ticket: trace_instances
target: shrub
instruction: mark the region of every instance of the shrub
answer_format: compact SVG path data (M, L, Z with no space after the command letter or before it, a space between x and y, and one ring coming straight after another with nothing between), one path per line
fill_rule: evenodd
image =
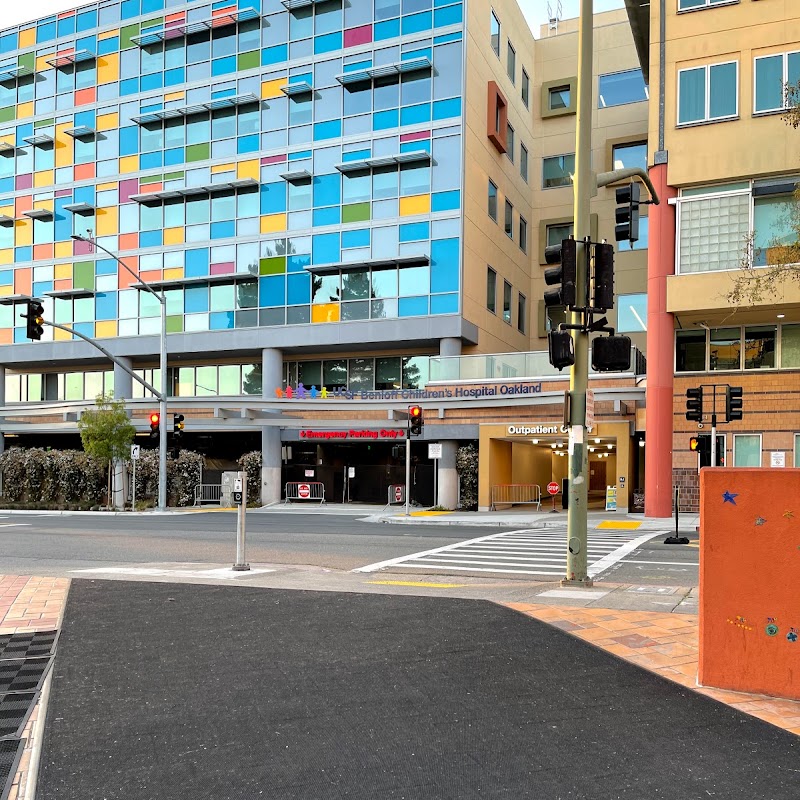
M456 466L460 482L460 506L467 510L476 510L478 506L478 449L475 444L471 443L458 448L456 458Z
M241 471L245 472L247 476L247 504L260 504L261 491L261 481L262 455L261 451L253 451L243 455L238 461Z

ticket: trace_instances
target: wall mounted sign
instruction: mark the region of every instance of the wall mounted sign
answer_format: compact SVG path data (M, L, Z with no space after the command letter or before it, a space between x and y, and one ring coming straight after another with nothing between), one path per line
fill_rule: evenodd
M349 439L389 440L404 439L406 434L405 428L401 429L359 430L320 430L306 429L298 431L301 439L346 440Z
M531 383L497 384L477 386L470 386L435 389L371 390L356 391L340 388L329 390L324 387L318 389L314 384L310 388L299 382L295 388L290 385L285 388L277 387L274 392L277 399L319 399L328 400L332 399L359 400L411 400L422 401L430 399L456 398L461 399L478 399L499 396L522 396L541 393L543 383Z

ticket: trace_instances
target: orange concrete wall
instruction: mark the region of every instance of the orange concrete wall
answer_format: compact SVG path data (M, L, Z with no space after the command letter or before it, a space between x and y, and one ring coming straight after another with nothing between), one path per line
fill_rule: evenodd
M800 591L797 586L800 569L800 469L736 468L704 468L700 475L701 496L699 679L701 685L800 699Z

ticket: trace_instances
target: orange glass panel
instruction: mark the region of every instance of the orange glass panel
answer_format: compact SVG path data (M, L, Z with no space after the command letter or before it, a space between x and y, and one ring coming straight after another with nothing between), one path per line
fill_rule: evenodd
M77 181L92 179L95 177L95 165L93 162L88 164L79 164L74 166L74 180Z
M6 329L0 329L0 344L13 344L13 328L8 328Z
M96 101L96 87L90 87L88 88L75 91L75 105L78 106L93 103Z
M14 273L14 290L16 294L23 294L30 295L32 290L32 268L17 268Z
M55 291L72 289L73 287L71 278L64 278L66 279L54 280L54 289Z
M137 249L138 247L138 233L127 233L119 235L119 249L123 251Z
M33 245L33 256L34 260L49 259L54 257L54 248L52 243L45 244Z

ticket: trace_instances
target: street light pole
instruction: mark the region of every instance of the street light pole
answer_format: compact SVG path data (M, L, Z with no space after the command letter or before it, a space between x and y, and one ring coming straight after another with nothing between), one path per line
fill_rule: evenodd
M73 234L72 239L85 242L102 251L112 258L139 282L143 288L155 297L161 305L160 357L161 389L156 395L159 401L159 467L158 490L158 510L166 510L167 504L167 476L166 472L167 452L167 353L166 326L166 296L163 290L159 293L154 289L135 272L117 255L103 246L98 244L89 231L89 236Z

